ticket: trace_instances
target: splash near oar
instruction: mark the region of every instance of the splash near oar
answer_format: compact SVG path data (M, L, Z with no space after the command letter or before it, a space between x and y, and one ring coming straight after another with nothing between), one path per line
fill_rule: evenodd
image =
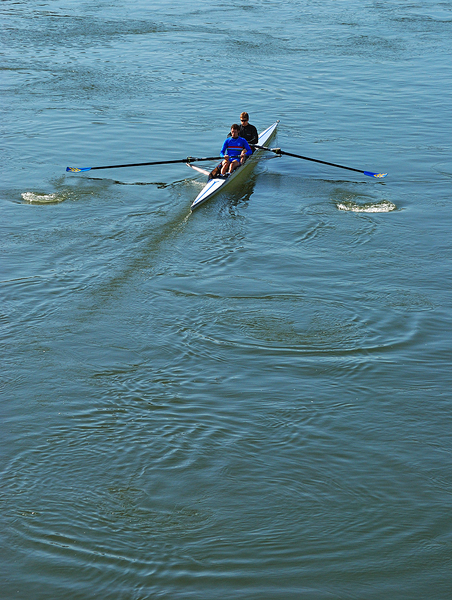
M274 153L278 155L284 155L318 163L326 165L340 168L352 171L361 173L368 176L378 178L382 178L386 177L388 173L381 173L366 171L341 165L304 156L295 154L281 150L280 148L271 148L263 146L257 145L253 146L262 150L266 150Z
M214 157L203 157L205 158L188 157L181 159L162 161L147 162L141 163L136 163L116 165L112 165L92 167L78 168L80 167L67 167L65 172L83 172L93 170L116 168L134 167L141 166L160 165L180 163L189 163L199 161L210 161L217 160L221 157L216 156Z

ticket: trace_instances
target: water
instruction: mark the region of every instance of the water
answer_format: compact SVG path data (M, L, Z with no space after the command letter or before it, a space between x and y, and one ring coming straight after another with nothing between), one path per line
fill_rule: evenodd
M233 0L227 5L209 2L86 0L5 0L0 7L3 29L2 212L1 598L248 599L448 599L452 585L451 468L451 177L450 140L452 1L433 1ZM385 180L287 157L263 159L246 185L221 194L191 215L189 206L203 185L203 176L180 165L109 170L65 175L66 166L96 166L213 155L243 109L260 131L280 118L277 144L284 150L361 169L390 172Z

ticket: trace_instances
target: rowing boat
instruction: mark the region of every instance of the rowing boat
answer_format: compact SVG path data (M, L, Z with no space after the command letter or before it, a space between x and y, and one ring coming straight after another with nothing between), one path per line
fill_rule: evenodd
M225 178L215 177L211 178L192 203L191 208L193 210L211 198L219 192L229 186L231 182L239 176L243 176L244 173L249 172L251 167L256 163L265 151L257 148L252 155L246 160L244 164L238 167L229 175ZM264 146L271 141L276 132L279 121L276 121L275 123L260 133L258 144L260 146ZM206 175L210 175L210 172L187 162L187 166L197 171Z
M211 173L217 173L219 165L211 172L200 168L192 164L192 162L207 161L217 160L217 157L210 157L202 158L188 157L184 159L177 159L139 163L134 163L81 168L77 167L67 167L66 172L79 172L92 170L156 165L180 163L184 162L191 168L199 172L208 176L208 182L193 202L191 206L192 209L196 208L231 183L232 180L248 171L257 162L263 151L272 152L279 156L285 155L297 158L364 174L371 177L380 178L386 177L388 173L381 173L362 170L345 166L284 151L279 148L274 148L266 147L265 144L269 143L276 132L279 120L258 135L258 144L254 144L254 153L248 158L244 164L236 168L230 175L213 177Z

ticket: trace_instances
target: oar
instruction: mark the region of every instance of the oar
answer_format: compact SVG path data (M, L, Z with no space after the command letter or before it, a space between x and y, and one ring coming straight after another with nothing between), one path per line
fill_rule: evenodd
M67 167L66 170L68 172L79 172L100 169L118 168L131 167L141 166L158 165L178 163L188 163L196 161L210 161L217 160L221 157L209 157L201 158L191 157L187 157L187 158L175 160L162 161L139 163L130 164L114 165L81 168L75 167Z
M263 146L250 144L255 148L257 148L273 152L279 155L285 155L306 160L327 165L362 173L370 177L383 178L387 176L387 173L376 173L368 171L364 171L357 169L333 163L311 158L304 156L291 153L284 151L279 148L271 148Z

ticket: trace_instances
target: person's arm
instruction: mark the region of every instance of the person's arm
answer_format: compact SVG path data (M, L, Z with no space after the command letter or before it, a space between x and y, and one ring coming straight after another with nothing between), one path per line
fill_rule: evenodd
M246 151L246 156L250 156L252 154L252 150L248 142L243 138L244 140L244 148Z
M256 127L252 126L253 128L253 138L250 143L255 144L259 143L258 142L258 133Z
M222 149L220 153L220 156L223 157L225 156L225 152L228 146L228 138L224 141Z
M252 154L252 151L248 143L245 138L241 138L243 139L243 148L240 157L240 162L242 165L246 158L246 157Z

